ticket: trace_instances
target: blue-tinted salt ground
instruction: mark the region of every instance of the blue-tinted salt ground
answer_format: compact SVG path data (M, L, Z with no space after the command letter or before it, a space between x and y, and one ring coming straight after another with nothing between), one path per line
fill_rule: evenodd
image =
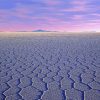
M94 35L74 35L70 36L56 36L50 37L46 36L42 37L43 36L37 37L33 37L1 38L0 41L0 100L100 100L100 36Z

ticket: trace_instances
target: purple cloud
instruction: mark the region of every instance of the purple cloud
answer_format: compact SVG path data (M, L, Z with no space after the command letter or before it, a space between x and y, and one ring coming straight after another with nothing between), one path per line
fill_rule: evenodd
M86 30L95 29L96 31L96 28L100 27L100 9L99 4L100 6L100 1L98 0L82 0L84 1L76 0L8 0L0 0L0 30L4 31L7 30L14 31L26 30L30 31L36 29L56 30L61 31L76 31L86 29Z

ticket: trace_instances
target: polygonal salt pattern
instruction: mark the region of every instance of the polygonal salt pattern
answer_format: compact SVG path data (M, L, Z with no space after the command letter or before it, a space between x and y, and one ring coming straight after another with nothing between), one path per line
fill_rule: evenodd
M30 37L23 37L3 38L5 39L0 38L0 100L100 100L100 36L94 36L90 35L85 36L79 35L75 35L77 36L63 36L55 37L57 36L51 37L46 36L44 37L34 37L36 36Z

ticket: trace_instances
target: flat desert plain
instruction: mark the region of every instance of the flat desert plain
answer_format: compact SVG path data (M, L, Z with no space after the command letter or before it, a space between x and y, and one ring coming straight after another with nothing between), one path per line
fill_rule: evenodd
M4 34L2 34L0 40L0 100L100 100L100 35L98 34L87 34L55 35L32 35L28 36L24 35L24 36L17 35L11 36L13 35L4 36Z

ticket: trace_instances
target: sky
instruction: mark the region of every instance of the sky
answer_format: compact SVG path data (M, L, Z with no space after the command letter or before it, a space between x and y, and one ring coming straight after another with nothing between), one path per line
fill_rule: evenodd
M44 30L55 31L67 31L65 32L72 31L100 31L100 0L0 0L0 31L31 31L40 29Z

